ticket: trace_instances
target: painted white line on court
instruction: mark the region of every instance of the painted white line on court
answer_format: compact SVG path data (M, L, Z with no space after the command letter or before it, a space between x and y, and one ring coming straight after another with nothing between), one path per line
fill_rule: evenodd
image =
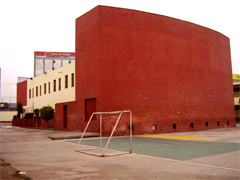
M157 158L167 160L179 162L182 162L190 164L200 165L210 167L223 169L236 171L240 171L240 169L231 168L219 166L211 165L207 164L199 163L188 161L184 161L172 159L165 158L152 156L139 154L132 153L133 155L144 156L150 157L153 158Z

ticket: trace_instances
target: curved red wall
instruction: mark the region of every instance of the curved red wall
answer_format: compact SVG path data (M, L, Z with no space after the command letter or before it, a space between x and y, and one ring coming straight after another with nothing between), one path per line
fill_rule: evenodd
M84 99L97 98L97 111L133 110L134 134L166 132L200 130L229 126L235 126L232 83L231 60L229 38L213 30L188 22L164 16L132 10L101 6L96 7L76 20L76 100L80 108L79 116L84 122ZM127 121L117 129L117 134L127 134L129 123ZM106 127L111 127L114 123L109 120L104 126L106 135L111 131ZM156 130L152 130L152 125L156 125Z

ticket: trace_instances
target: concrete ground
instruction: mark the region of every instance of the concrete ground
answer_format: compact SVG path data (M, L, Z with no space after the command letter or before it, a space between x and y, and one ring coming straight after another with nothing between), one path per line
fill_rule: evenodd
M240 138L240 127L211 130L163 134L154 136L133 136L133 153L123 155L107 157L99 157L81 153L75 151L77 141L73 139L61 140L52 140L47 136L57 135L62 137L67 136L72 132L29 129L21 128L13 128L10 126L0 128L1 133L0 146L0 157L9 163L16 169L24 172L34 180L41 179L49 179L53 180L68 179L170 179L197 179L240 179L240 152L239 148ZM125 151L125 149L117 149L123 147L129 150L129 141L128 137L118 137L112 139L109 148ZM95 145L91 143L99 143L99 138L86 138L81 142L86 145Z

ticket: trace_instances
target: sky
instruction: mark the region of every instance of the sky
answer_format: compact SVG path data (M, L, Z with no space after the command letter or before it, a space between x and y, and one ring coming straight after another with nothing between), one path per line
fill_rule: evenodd
M194 23L212 29L221 33L230 38L232 65L232 70L233 74L240 74L240 9L240 0L144 0L90 0L86 1L80 0L0 0L0 55L1 81L0 101L11 101L15 101L17 77L33 77L34 59L34 51L67 52L75 52L75 19L98 5L104 5L138 10L176 18Z

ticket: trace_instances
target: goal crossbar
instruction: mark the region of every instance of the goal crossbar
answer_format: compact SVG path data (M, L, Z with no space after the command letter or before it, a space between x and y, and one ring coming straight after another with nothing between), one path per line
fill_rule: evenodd
M92 114L85 128L83 133L82 134L81 138L80 138L78 143L75 149L75 151L84 153L98 156L103 157L110 156L114 156L124 154L131 154L132 150L132 111L130 110L125 110L123 111L102 112L96 112L92 113ZM123 113L130 113L130 128L129 126L130 132L130 148L129 152L123 152L111 154L105 154L107 148L115 130L118 124L119 120L120 120ZM93 115L100 115L100 147L90 147L82 149L78 149L79 146L89 125L92 119ZM100 154L88 152L85 150L102 149L102 115L104 114L119 114L118 118L116 122L109 138L103 150Z

